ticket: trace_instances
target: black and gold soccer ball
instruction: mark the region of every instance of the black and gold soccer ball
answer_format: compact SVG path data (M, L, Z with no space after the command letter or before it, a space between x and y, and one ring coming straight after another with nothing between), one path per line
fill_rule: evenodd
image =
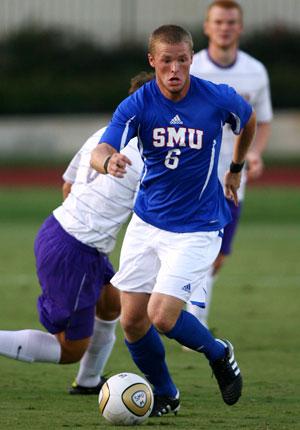
M99 394L99 410L103 417L108 421L116 425L133 425L140 424L145 421L152 411L154 398L152 390L148 382L140 376L132 373L120 373L109 378L102 387Z

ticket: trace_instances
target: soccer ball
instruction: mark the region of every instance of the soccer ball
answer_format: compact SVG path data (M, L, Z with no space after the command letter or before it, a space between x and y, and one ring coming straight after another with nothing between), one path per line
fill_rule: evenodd
M154 399L152 389L146 380L140 376L132 373L120 373L109 378L102 387L99 394L99 409L104 418L111 423L118 425L133 425L140 424L145 421L152 411Z

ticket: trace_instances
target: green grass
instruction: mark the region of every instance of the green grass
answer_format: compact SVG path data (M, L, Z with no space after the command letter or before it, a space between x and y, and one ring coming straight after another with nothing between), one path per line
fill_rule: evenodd
M177 417L168 417L148 420L142 427L152 429L190 429L227 430L231 429L264 430L295 430L299 428L300 416L300 339L298 331L300 326L299 303L300 269L299 261L300 243L300 191L293 189L249 189L242 220L235 244L235 251L220 275L216 284L211 312L210 325L216 328L217 335L227 337L235 343L237 357L244 376L244 391L240 402L232 408L224 405L205 359L195 353L183 352L177 343L165 339L168 363L174 379L181 391L182 407ZM114 429L98 414L96 397L85 397L72 398L66 391L76 372L77 365L62 366L43 364L27 364L0 357L1 388L0 393L0 430L27 429L35 430L62 429ZM39 289L35 274L33 251L34 237L41 222L61 200L57 189L0 189L0 282L1 290L0 313L0 329L40 328L35 305ZM131 360L125 347L119 330L117 343L106 370L111 374L127 371L138 372ZM119 245L112 255L112 260L117 268Z

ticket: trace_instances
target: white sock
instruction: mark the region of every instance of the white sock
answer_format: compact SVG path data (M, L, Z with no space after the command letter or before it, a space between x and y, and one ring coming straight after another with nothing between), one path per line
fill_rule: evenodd
M76 381L79 385L87 387L93 387L99 384L104 368L113 348L116 338L115 331L118 319L111 321L105 321L95 317L94 329L90 344L87 350L84 354L80 362L80 367L76 377Z
M213 286L215 281L215 276L212 276L211 272L207 275L206 284L206 289L207 293L206 298L206 307L204 308L200 308L199 306L193 305L189 303L187 305L187 310L195 316L204 326L208 328L208 321L210 305L211 303Z
M61 353L61 347L55 336L48 333L37 330L26 329L28 330L14 331L0 331L0 354L10 358L28 362L42 362L57 363L60 361Z

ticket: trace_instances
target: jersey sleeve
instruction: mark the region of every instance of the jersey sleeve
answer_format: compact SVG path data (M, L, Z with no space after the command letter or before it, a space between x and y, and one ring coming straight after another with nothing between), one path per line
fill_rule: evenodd
M109 144L119 151L125 147L130 140L137 135L139 120L142 110L142 105L141 100L137 96L138 90L137 92L125 99L118 107L114 113L111 121L102 137L99 142L100 144L104 142Z
M222 86L224 101L224 106L227 112L227 116L225 122L229 124L234 134L238 135L244 127L248 121L252 113L253 109L251 105L231 87L224 85L220 85Z

